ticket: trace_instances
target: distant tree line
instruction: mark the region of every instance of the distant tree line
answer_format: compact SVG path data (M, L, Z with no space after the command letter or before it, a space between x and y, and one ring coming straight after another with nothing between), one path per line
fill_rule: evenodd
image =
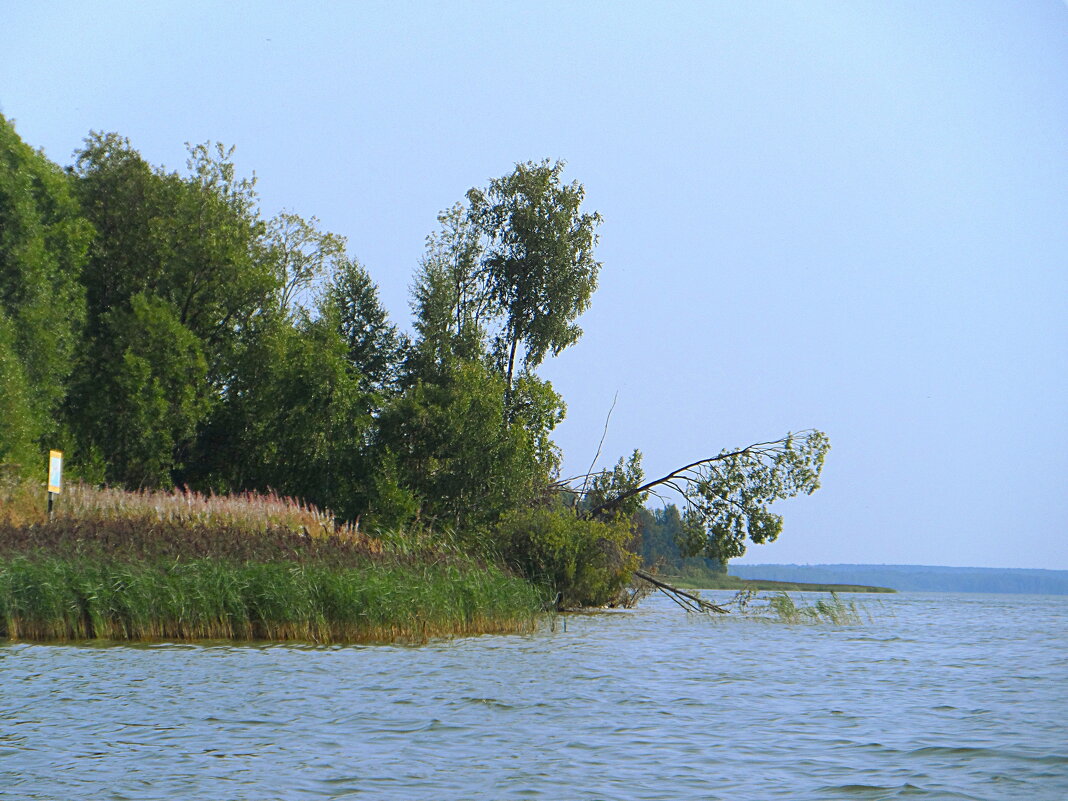
M238 175L228 147L193 145L183 172L153 167L122 135L91 133L65 169L21 141L11 123L0 116L0 462L35 475L48 447L66 451L68 471L86 481L130 488L186 487L215 493L269 489L308 500L372 531L423 527L506 562L578 603L606 603L620 590L642 558L674 564L683 555L702 554L718 566L744 550L744 542L774 539L782 523L765 508L774 499L815 489L827 442L818 431L719 456L688 474L645 483L638 455L574 484L559 480L561 455L551 435L565 414L565 402L536 369L579 339L578 317L589 307L601 266L594 256L600 216L583 209L584 188L563 180L561 161L524 162L442 213L414 275L412 335L402 333L380 302L377 286L341 236L322 230L318 220L287 212L266 219L259 209L254 180ZM687 509L644 510L647 495L660 481L683 485Z

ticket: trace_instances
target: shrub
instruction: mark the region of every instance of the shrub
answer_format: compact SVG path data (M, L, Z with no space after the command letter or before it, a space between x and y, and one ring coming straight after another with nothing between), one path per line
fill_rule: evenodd
M624 547L631 538L630 521L622 517L606 522L580 519L572 509L560 505L514 511L505 516L496 528L497 543L506 562L531 580L561 594L563 606L601 606L614 602L624 588L639 563L639 557Z

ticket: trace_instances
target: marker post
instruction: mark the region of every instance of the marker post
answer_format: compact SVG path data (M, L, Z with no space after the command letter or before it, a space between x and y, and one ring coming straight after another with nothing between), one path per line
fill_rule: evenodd
M54 500L55 496L61 492L62 480L62 469L63 453L60 451L51 450L49 457L48 486L48 510L49 522L53 520Z

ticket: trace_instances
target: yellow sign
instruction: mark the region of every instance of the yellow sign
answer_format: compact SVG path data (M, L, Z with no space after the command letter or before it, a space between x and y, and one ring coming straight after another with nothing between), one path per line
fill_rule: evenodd
M63 454L59 451L51 450L49 458L48 489L49 493L60 493L62 481L62 466Z

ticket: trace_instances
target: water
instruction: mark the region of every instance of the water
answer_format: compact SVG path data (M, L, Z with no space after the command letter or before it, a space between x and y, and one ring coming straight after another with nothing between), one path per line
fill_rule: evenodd
M0 645L0 799L522 799L1062 799L1068 797L1068 660L1068 596L904 595L856 598L875 619L860 626L792 626L688 617L664 598L649 598L636 611L567 617L567 627L530 636L469 638L417 647L157 646L76 646Z

